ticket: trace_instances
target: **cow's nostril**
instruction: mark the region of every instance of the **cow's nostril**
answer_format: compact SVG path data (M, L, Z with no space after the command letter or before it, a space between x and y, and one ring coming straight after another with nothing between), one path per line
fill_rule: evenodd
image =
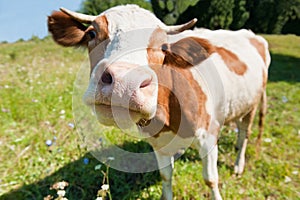
M111 75L108 71L104 71L102 75L101 80L104 84L112 84L113 80L112 76Z
M141 83L140 88L144 88L150 85L152 80L153 79L148 79L146 80Z

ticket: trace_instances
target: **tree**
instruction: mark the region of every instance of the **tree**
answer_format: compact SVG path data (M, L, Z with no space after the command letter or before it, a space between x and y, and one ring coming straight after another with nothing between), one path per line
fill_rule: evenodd
M154 14L160 19L167 24L175 24L182 13L190 6L194 6L199 0L151 0L151 2Z
M198 18L197 27L203 27L211 29L230 29L235 30L243 28L250 29L257 33L268 33L272 34L287 33L294 33L299 35L300 31L299 27L300 23L300 0L85 0L82 4L81 12L87 14L96 15L114 6L124 4L136 4L151 11L153 9L154 14L160 19L167 24L182 24L194 18Z
M177 23L183 23L189 20L194 17L198 19L197 26L200 27L204 27L212 29L220 29L218 28L228 29L232 23L233 21L233 17L235 5L235 0L200 0L193 6L189 6L180 16L177 21ZM237 9L236 12L240 10L242 9Z
M247 2L247 6L250 13L250 18L244 27L249 28L256 32L274 34L278 34L282 32L283 28L287 22L293 20L299 24L300 14L300 0L284 0L286 1L278 0L257 0L253 1L249 0Z
M97 15L110 8L118 5L131 4L136 4L143 8L150 10L151 10L151 5L149 1L143 0L84 0L81 6L80 12L91 15Z

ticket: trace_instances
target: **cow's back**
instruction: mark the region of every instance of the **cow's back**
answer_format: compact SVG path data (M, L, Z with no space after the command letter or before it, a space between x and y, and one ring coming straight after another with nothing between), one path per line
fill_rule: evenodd
M211 74L209 78L205 77L205 79L213 79L212 81L208 81L208 88L205 90L213 94L216 100L214 102L210 102L210 110L214 109L212 114L219 115L214 117L225 119L226 122L234 120L247 114L259 100L262 93L265 90L268 73L268 67L270 63L270 56L268 50L268 43L260 36L255 35L252 31L244 30L235 31L219 30L213 31L205 29L195 29L197 30L185 32L187 36L194 36L208 40L216 49L205 62L203 62L193 68L195 80L197 78L196 70L203 71L203 68L215 68L219 75ZM215 91L211 91L211 88L214 88L213 84L221 80L222 83L223 91L219 91L220 87ZM201 81L198 81L201 85Z

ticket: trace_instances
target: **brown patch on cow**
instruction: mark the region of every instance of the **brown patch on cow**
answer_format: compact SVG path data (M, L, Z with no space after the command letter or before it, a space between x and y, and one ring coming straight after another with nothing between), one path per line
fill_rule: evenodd
M160 132L171 131L177 133L181 138L193 137L197 129L201 127L202 128L208 129L210 120L210 116L207 112L205 105L207 98L201 87L200 87L187 66L180 67L178 66L179 62L173 63L171 59L165 58L169 55L166 51L162 54L163 50L157 48L166 42L166 34L163 33L161 29L156 29L151 36L147 50L149 66L154 70L157 75L159 84L158 89L157 111L155 117L150 121L149 126L144 127L143 130L153 136L158 137ZM194 38L186 38L173 44L173 48L181 52L186 49L192 52L193 51L198 50L198 56L201 52L206 54L202 58L194 61L196 53L189 58L192 63L203 61L211 51L207 46L208 52L205 48L205 45L201 46ZM182 57L180 62L185 62L183 57L190 56L186 54ZM155 127L162 127L161 130L156 131ZM202 42L205 40L198 40ZM186 64L192 64L187 62ZM185 44L187 42L187 47Z
M98 17L94 20L93 25L97 32L97 39L101 42L109 38L108 23L107 19L105 15L102 15Z
M250 42L256 49L262 58L265 64L266 64L266 50L264 44L258 40L254 38L250 38L250 40L249 38Z
M162 50L165 54L165 57L164 64L180 68L186 68L191 67L200 63L209 57L210 54L214 52L214 46L212 46L207 40L200 38L192 37L188 37L171 44L164 44L161 46Z
M159 29L155 29L155 30L152 34L149 40L147 51L148 61L148 63L152 65L152 66L155 65L161 66L163 64L165 56L162 52L161 49L161 45L167 41L167 36L166 32L161 29L157 28Z
M54 11L51 16L48 16L48 29L52 34L54 41L61 45L66 46L76 46L85 45L87 44L87 40L85 32L86 28L87 29L84 25L77 21L73 19L68 15L62 12L58 11Z
M97 33L96 34L95 37L88 43L88 47L90 60L91 72L98 62L103 59L106 48L109 42L110 42L109 37L108 27L108 23L107 19L105 15L101 15L96 18L90 27L86 30L86 34L88 35L89 31L93 31Z
M240 60L239 59L236 54L222 47L216 47L216 51L222 58L226 65L229 69L231 71L237 74L238 75L242 75L247 71L247 67L245 63Z

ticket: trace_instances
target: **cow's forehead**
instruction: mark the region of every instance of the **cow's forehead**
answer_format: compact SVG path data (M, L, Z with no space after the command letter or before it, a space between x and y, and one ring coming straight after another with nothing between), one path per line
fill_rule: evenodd
M110 60L111 62L118 61L126 62L139 65L147 65L147 49L149 45L149 41L152 34L155 30L154 28L144 28L142 29L137 29L125 32L121 31L114 33L113 37L107 46L104 56L104 58Z

